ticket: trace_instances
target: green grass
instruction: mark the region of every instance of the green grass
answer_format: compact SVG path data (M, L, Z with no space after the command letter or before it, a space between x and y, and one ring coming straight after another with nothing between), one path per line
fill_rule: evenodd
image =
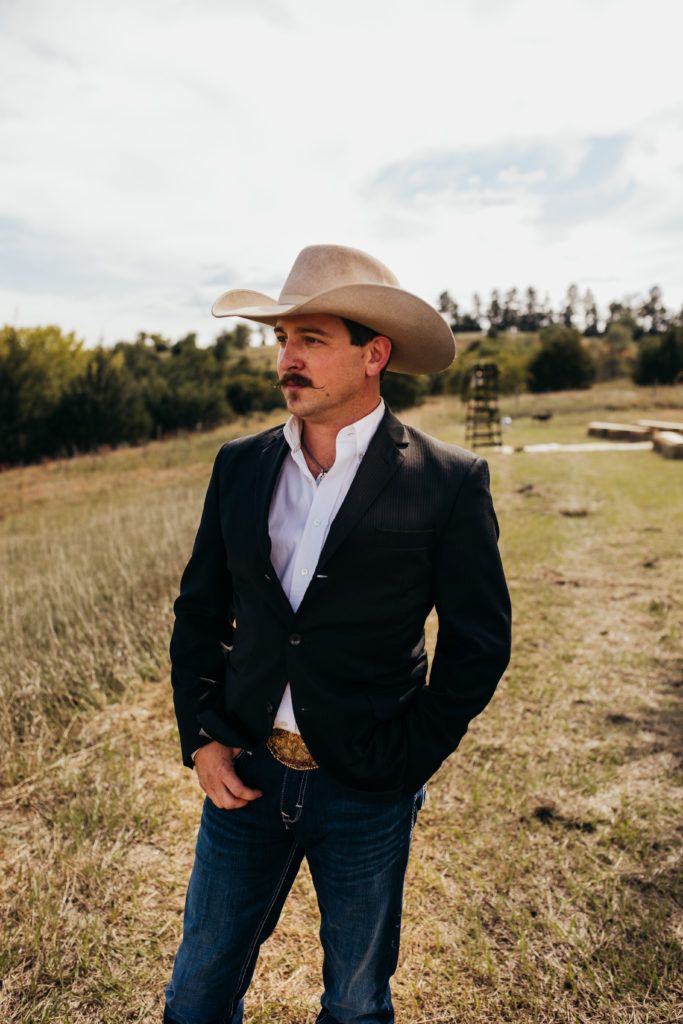
M504 560L514 600L514 647L512 663L492 703L429 785L429 798L418 819L406 886L401 961L393 986L398 1021L415 1024L667 1023L683 1020L683 911L681 865L683 680L682 609L683 464L646 452L488 455ZM195 777L180 766L166 660L172 602L192 541L213 456L224 438L265 424L231 424L227 431L0 474L0 550L3 560L2 643L0 845L0 1019L8 1024L114 1024L157 1021L177 942L201 801ZM309 875L302 870L274 936L264 947L246 1011L248 1024L313 1024L321 988L317 906ZM520 396L512 430L525 440L584 439L587 419L683 415L683 389L659 389L659 395L604 388L574 395ZM451 442L463 443L462 407L458 400L440 397L402 417ZM542 404L555 412L547 425L528 418ZM436 622L430 618L427 639L433 647Z
M502 396L499 403L501 417L509 417L513 422L503 430L503 443L515 447L546 442L573 443L595 440L587 436L587 425L590 420L605 420L630 423L642 418L672 419L683 422L683 387L638 388L627 381L600 384L586 390L534 395ZM425 405L406 412L404 418L451 443L464 444L465 434L464 427L466 406L454 397L441 400L431 400ZM533 415L547 411L553 413L549 421L534 420Z

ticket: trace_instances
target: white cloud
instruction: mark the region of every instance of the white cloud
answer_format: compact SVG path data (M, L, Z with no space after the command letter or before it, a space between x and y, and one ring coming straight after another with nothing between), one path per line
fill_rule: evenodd
M447 286L466 303L472 291L532 283L558 297L572 279L593 283L602 302L659 281L671 306L683 301L677 258L683 239L681 168L683 164L683 92L678 55L681 15L666 0L652 0L646 11L634 0L582 0L561 7L530 0L476 3L340 0L322 4L309 0L145 0L122 0L115 6L77 0L0 3L3 40L0 61L0 132L4 163L0 173L0 218L18 231L0 255L0 322L20 306L22 323L60 321L96 341L157 329L176 335L195 328L207 341L220 325L207 313L212 300L224 288L241 285L276 292L298 250L310 242L335 241L364 248L382 258L410 288L432 301ZM494 171L472 165L457 195L447 180L423 179L421 191L372 193L371 185L388 167L412 167L424 176L430 155L478 153L499 155ZM622 141L597 160L593 139ZM580 170L591 153L597 162L584 181ZM10 263L19 245L23 263Z

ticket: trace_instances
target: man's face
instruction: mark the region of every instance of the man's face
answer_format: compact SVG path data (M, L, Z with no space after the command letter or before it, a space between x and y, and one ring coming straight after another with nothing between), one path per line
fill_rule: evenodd
M275 333L279 349L277 361L278 376L289 411L301 417L320 422L333 422L350 414L377 392L377 346L374 339L364 346L352 345L348 330L340 317L325 314L303 315L279 317L275 327Z

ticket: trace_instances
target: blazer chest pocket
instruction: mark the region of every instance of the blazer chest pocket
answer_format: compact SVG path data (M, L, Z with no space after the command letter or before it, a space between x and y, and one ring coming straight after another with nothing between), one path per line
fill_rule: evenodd
M373 533L372 542L375 546L405 549L421 549L428 548L433 542L435 538L435 529L421 530L401 530L385 529L377 527Z
M385 693L377 691L367 695L374 718L381 721L400 716L409 706L416 694L418 686L415 684L398 694L393 691Z

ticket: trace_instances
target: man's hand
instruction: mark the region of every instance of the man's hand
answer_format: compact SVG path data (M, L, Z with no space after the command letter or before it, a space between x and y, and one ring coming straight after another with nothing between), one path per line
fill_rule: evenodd
M216 741L212 741L196 751L195 766L200 786L217 808L225 809L236 809L244 806L250 801L262 796L262 792L246 786L236 773L233 764L234 759L242 748L225 746Z

